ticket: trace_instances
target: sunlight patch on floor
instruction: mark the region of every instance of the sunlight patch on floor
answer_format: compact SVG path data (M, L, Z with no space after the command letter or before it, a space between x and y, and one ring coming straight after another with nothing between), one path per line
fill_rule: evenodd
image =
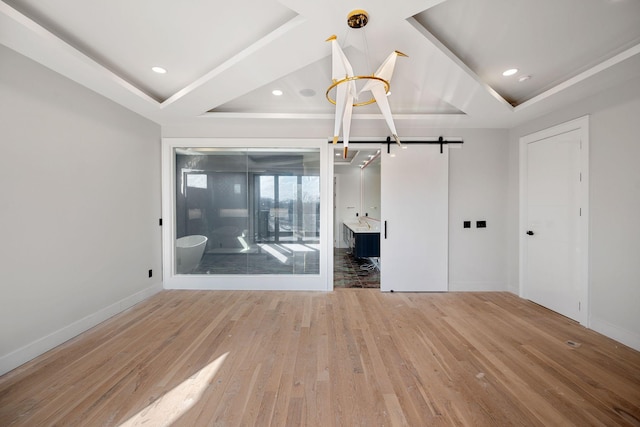
M148 406L119 426L122 427L129 427L146 425L161 426L169 426L178 419L197 403L208 385L224 362L229 352L225 353Z
M269 245L267 244L259 244L258 246L266 252L274 257L284 264L286 263L288 259L286 255L283 254Z

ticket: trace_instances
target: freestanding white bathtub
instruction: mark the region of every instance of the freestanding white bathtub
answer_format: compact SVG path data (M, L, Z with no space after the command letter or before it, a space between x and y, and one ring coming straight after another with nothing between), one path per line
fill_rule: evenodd
M179 274L187 274L193 271L197 266L201 260L208 240L206 236L198 235L190 235L176 239L176 272Z

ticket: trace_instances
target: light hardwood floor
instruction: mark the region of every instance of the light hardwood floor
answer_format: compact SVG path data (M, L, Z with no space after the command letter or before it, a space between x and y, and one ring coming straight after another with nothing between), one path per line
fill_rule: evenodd
M0 426L76 426L163 425L186 426L431 426L450 425L493 426L511 425L542 426L640 425L640 353L586 329L565 318L508 293L384 294L372 289L343 289L331 293L171 291L163 292L0 378Z

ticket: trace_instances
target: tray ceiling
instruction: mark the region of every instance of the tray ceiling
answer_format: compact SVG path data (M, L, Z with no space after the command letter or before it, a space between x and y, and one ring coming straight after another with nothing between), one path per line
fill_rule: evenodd
M334 108L324 97L330 81L331 48L325 39L335 33L358 74L371 74L391 51L400 50L409 56L398 60L391 84L390 104L399 130L412 126L510 127L640 75L640 2L636 0L541 0L534 2L504 0L409 0L397 3L381 0L369 0L364 4L334 0L315 2L300 0L251 0L244 2L180 2L161 0L86 2L78 0L0 0L0 43L161 124L184 124L194 120L241 119L304 120L327 121L329 134ZM349 29L346 24L347 13L365 7L371 19L364 29ZM354 110L354 120L382 120L375 105ZM513 77L502 77L501 72L512 67L520 69ZM155 66L166 68L167 74L156 74L150 70ZM284 93L276 98L271 92L277 88Z

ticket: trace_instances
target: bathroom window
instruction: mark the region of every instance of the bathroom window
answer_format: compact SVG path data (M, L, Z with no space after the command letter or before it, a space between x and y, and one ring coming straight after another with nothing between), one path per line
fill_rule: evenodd
M177 274L202 275L240 275L319 274L320 244L320 154L318 149L287 149L185 148L175 150L176 185L175 212L176 241L175 270Z
M207 175L205 174L194 173L190 173L186 175L186 183L187 187L206 189L207 187Z

